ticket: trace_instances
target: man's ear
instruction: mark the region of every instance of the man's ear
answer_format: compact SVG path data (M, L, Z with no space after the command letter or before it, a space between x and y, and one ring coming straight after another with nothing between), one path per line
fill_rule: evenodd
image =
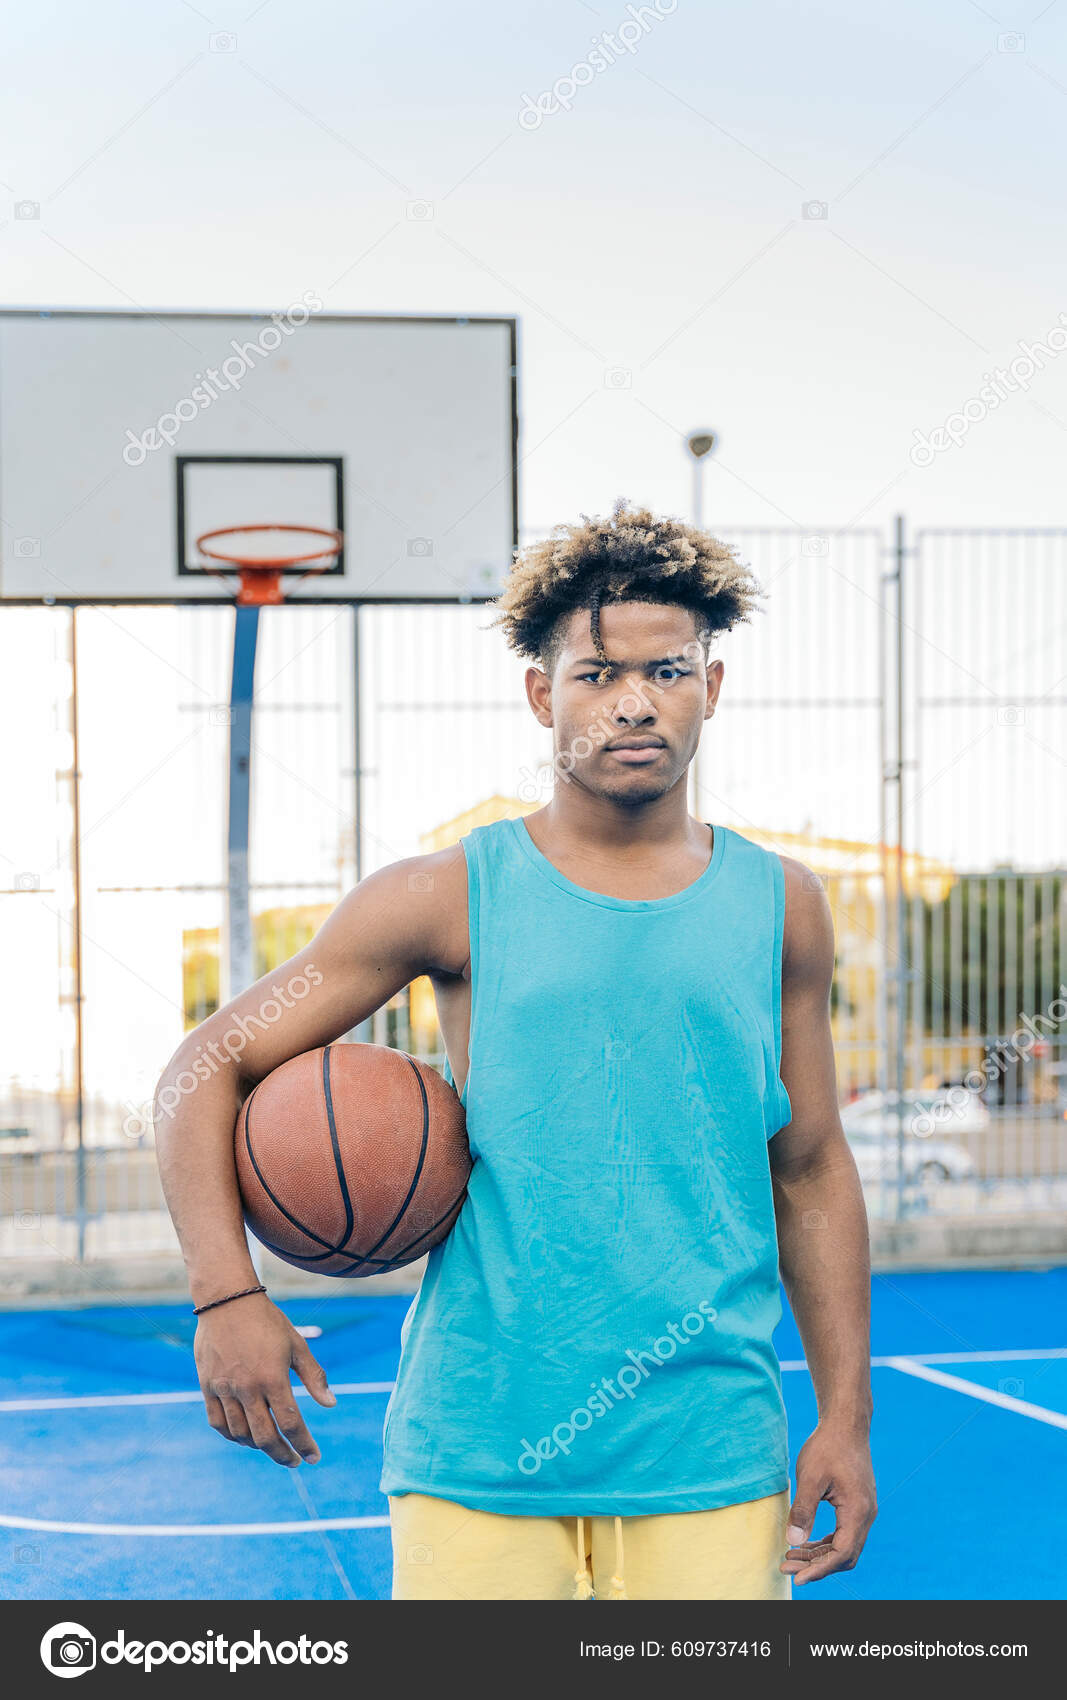
M547 674L539 667L529 666L526 671L524 679L528 701L536 719L546 729L552 727L551 682Z
M712 717L715 711L724 676L724 664L721 659L717 659L707 665L707 697L704 718L706 720Z

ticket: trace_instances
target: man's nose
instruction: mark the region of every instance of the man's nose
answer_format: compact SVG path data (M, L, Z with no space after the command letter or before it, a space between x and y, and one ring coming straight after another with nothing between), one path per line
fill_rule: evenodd
M644 679L638 676L624 682L624 687L612 710L613 718L620 723L631 726L654 722L657 717L656 705Z

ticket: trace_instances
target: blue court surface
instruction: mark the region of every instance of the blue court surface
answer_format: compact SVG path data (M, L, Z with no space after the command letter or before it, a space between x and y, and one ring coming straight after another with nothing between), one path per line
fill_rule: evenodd
M311 1342L339 1398L334 1409L303 1405L324 1456L321 1464L289 1471L220 1439L207 1427L191 1357L194 1322L187 1306L121 1304L88 1310L0 1312L0 1597L47 1599L387 1599L390 1563L385 1503L378 1491L381 1425L408 1298L346 1294L286 1304L294 1323L322 1330ZM876 1410L873 1438L881 1511L860 1566L795 1598L1053 1599L1067 1592L1062 1510L1067 1467L1067 1268L1049 1271L904 1274L874 1278L873 1355ZM777 1339L794 1450L815 1421L814 1400L795 1328L787 1313ZM833 1521L829 1506L821 1507L817 1533Z

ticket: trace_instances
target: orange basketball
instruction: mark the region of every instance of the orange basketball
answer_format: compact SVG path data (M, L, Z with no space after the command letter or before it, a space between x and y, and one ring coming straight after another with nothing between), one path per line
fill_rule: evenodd
M435 1070L400 1051L368 1043L332 1044L288 1060L260 1082L243 1105L235 1131L235 1156L245 1220L257 1240L288 1263L312 1273L354 1278L390 1271L417 1259L447 1236L462 1207L471 1166L463 1111L458 1095Z

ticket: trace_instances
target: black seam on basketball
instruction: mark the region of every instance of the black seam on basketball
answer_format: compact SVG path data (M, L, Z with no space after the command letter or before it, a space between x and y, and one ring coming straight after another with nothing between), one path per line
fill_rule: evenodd
M466 1184L451 1205L428 1229L411 1241L378 1272L386 1272L404 1267L412 1260L411 1255L412 1249L436 1231L462 1204L468 1190ZM348 1274L348 1269L333 1272L339 1275Z
M310 1240L324 1248L320 1253L301 1254L279 1246L257 1234L260 1243L286 1261L302 1266L316 1264L335 1256L348 1257L344 1269L329 1271L333 1276L344 1276L359 1268L373 1268L376 1273L386 1273L403 1267L412 1260L411 1251L436 1231L462 1203L467 1191L466 1183L451 1205L431 1226L391 1257L377 1258L372 1254L381 1248L401 1224L411 1203L425 1164L429 1139L429 1104L424 1082L417 1063L406 1053L400 1052L415 1074L419 1087L423 1110L420 1150L417 1165L406 1196L394 1220L366 1255L345 1252L344 1247L354 1228L354 1210L339 1148L330 1081L329 1053L331 1046L323 1047L323 1084L334 1163L346 1213L345 1230L340 1242L333 1244L306 1225L281 1203L267 1182L252 1149L250 1123L251 1103L262 1082L257 1083L244 1108L246 1154L265 1194L282 1216Z
M403 1256L410 1257L411 1250L437 1230L462 1203L468 1191L466 1184L460 1193L446 1211L426 1230L405 1246Z
M333 1151L335 1168L346 1215L345 1228L340 1241L342 1247L351 1236L354 1229L355 1216L339 1146L332 1095L330 1072L330 1054L332 1047L328 1045L323 1048L322 1066L323 1086L330 1138Z
M429 1139L429 1108L427 1094L421 1072L412 1058L405 1053L400 1053L409 1064L416 1077L422 1102L422 1125L420 1150L417 1165L407 1193L394 1220L367 1253L368 1259L384 1245L400 1225L416 1191L425 1162Z
M256 1237L264 1248L272 1251L284 1261L298 1267L316 1264L331 1255L349 1256L337 1247L319 1254L302 1255L287 1248L281 1247L261 1237L257 1233ZM387 1273L404 1265L393 1260L365 1259L356 1259L346 1269L323 1271L332 1276L341 1276L360 1264L374 1264L373 1273Z
M300 1255L305 1263L317 1262L339 1253L345 1255L342 1250L343 1242L334 1245L296 1217L277 1197L268 1183L259 1165L252 1147L250 1133L250 1109L257 1085L245 1108L245 1143L248 1156L258 1180L265 1194L281 1215L309 1239L327 1249L320 1253L304 1255L285 1251L257 1235L261 1244L285 1258Z
M391 1258L382 1260L374 1258L373 1254L385 1244L398 1228L411 1202L423 1169L428 1147L429 1125L429 1109L427 1095L421 1073L413 1059L406 1053L399 1052L414 1070L419 1087L423 1110L420 1152L414 1176L409 1186L408 1192L394 1220L365 1255L349 1254L353 1260L349 1266L352 1270L362 1264L374 1262L383 1270L404 1266Z

